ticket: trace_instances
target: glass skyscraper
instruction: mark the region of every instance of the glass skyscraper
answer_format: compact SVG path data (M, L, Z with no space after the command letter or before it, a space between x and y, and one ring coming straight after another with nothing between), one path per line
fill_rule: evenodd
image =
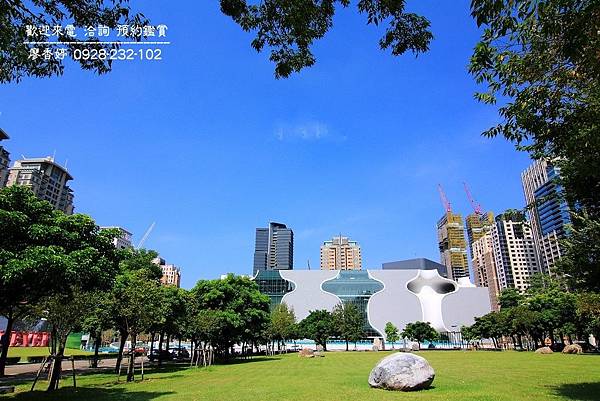
M293 231L284 224L274 222L270 222L268 228L256 228L256 234L253 271L255 276L260 270L288 270L293 269Z
M570 223L569 209L562 196L562 188L558 181L560 170L550 162L543 160L536 160L529 168L522 173L522 182L531 222L538 252L538 256L544 272L552 274L553 266L562 254L560 240L566 236L566 225Z

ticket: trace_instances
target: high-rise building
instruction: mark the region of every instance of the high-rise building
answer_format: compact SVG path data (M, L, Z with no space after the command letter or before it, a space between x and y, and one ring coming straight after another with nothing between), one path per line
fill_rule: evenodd
M538 260L532 229L521 212L513 210L509 210L495 218L496 223L492 229L491 232L493 250L498 279L498 286L500 290L507 288L515 288L522 292L526 290L529 286L529 280L532 275L540 272L540 266Z
M172 264L167 264L164 258L158 257L152 261L156 264L161 268L162 272L162 276L160 280L162 285L171 285L180 288L181 274L180 268Z
M9 153L4 147L0 145L0 189L6 185L8 177L8 171L10 160ZM4 140L9 139L9 137L0 127L0 141Z
M559 168L544 160L537 160L522 173L521 177L528 210L529 219L532 227L540 264L543 272L551 274L556 261L561 257L561 251L560 240L564 238L566 234L565 226L570 223L569 209L566 203L561 197L562 187L556 182L560 172Z
M340 235L332 238L333 239L324 242L320 249L320 266L321 270L361 270L362 266L361 248L358 243Z
M474 242L478 240L484 236L491 229L494 224L494 216L493 212L481 213L475 212L468 215L465 220L466 226L467 236L471 258L473 260L473 246Z
M448 279L457 280L462 277L469 277L469 272L464 228L461 215L448 210L438 222L437 225L438 243L441 263L447 267L448 273Z
M476 286L481 287L488 287L490 302L492 310L499 310L498 300L500 289L498 281L498 275L495 260L492 236L489 232L471 243L472 264Z
M101 230L108 229L115 229L120 231L120 235L113 240L113 245L118 249L124 249L133 247L132 242L132 234L128 231L121 227L115 226L107 226L105 227L101 227Z
M39 198L47 201L52 204L55 209L60 210L67 214L72 214L74 209L73 202L74 195L67 182L73 179L66 169L55 162L53 157L48 157L44 158L31 158L15 161L14 166L9 169L9 172L7 185L21 185L29 187Z
M253 271L254 275L261 270L286 270L293 269L293 231L284 224L274 222L270 222L268 228L256 228L256 234Z

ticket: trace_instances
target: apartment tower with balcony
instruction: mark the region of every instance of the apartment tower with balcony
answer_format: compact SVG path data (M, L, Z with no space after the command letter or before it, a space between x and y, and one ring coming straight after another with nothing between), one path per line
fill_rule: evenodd
M320 266L321 270L361 270L362 264L361 248L359 243L341 235L334 237L330 240L324 242L320 249Z
M41 199L48 201L55 209L60 210L67 214L73 214L74 208L73 201L74 197L72 189L67 185L73 178L65 167L61 166L55 162L53 157L48 157L44 158L26 158L15 161L14 165L9 170L7 185L20 185L28 187Z

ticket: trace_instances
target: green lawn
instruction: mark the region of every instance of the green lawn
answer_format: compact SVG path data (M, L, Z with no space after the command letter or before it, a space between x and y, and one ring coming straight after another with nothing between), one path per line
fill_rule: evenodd
M20 385L17 393L5 399L30 400L125 400L138 401L161 400L195 401L204 400L308 400L312 401L335 400L348 401L361 400L528 400L600 400L600 355L540 355L532 353L467 351L445 352L420 352L430 362L437 373L431 389L413 393L401 393L369 388L367 378L372 367L388 353L362 352L328 352L325 358L303 359L294 354L269 358L258 358L251 362L242 362L203 369L184 368L147 375L147 381L128 384L116 383L114 375L96 374L78 377L78 391L65 387L50 396L42 392L26 393L27 385ZM70 386L72 381L66 378L61 385ZM43 390L44 381L38 389Z
M10 347L8 350L8 356L13 357L42 356L49 355L49 347ZM77 349L65 349L65 355L69 355L91 354L88 352Z

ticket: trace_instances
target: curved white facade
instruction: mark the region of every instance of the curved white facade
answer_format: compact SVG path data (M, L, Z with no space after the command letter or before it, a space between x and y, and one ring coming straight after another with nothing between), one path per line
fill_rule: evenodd
M409 323L419 321L428 321L437 331L459 331L461 326L472 325L475 317L483 315L491 311L491 307L487 288L469 286L441 277L436 270L372 270L348 273L339 271L279 270L281 278L293 283L293 290L285 294L281 300L294 309L297 320L302 320L313 310L322 309L331 310L344 299L355 295L362 300L368 322L371 328L383 336L386 323L391 322L401 330ZM336 288L337 294L324 290L323 283L328 283L324 288ZM332 287L331 283L339 283L337 287Z

